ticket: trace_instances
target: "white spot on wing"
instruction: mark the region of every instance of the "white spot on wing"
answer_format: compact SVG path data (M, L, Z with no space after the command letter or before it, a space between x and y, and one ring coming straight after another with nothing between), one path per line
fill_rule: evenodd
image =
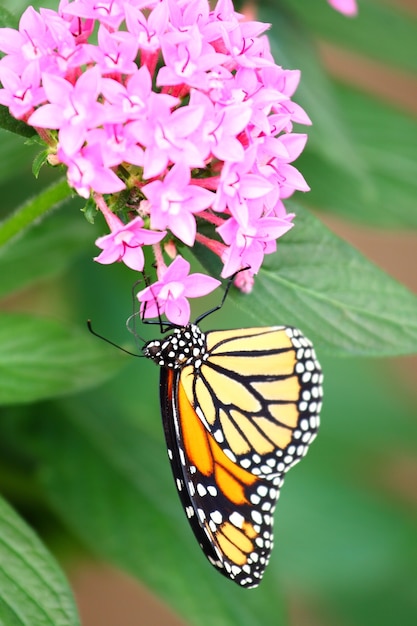
M242 528L244 521L244 517L236 511L229 516L229 519L232 524L238 528Z

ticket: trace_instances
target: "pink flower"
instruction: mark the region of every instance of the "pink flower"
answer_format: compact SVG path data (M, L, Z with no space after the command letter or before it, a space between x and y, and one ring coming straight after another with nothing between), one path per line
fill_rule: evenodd
M233 216L216 229L228 246L222 256L224 267L221 275L225 278L232 275L242 268L248 267L252 275L258 272L263 261L264 255L276 251L276 240L293 227L291 221L294 215L288 215L281 217L263 215L262 202L251 202L248 224L239 223Z
M157 86L186 84L190 86L206 89L208 84L207 71L222 63L226 60L226 55L217 53L211 45L205 42L196 24L187 32L167 34L162 39L162 53L166 64L158 71Z
M164 172L170 162L176 163L181 162L191 168L204 167L205 163L200 152L193 142L189 139L189 135L198 128L204 116L204 108L200 106L183 106L171 113L163 101L159 99L155 103L155 108L149 112L149 117L132 123L132 128L136 134L138 142L145 147L144 172L144 178L148 179L158 176Z
M161 47L160 38L165 32L168 26L169 10L167 2L159 2L147 18L137 7L125 4L126 24L129 32L136 40L139 49L154 52L158 51Z
M33 7L29 6L22 15L19 24L19 31L11 28L0 28L0 49L8 55L1 61L16 72L23 72L27 65L35 61L41 63L43 59L46 59L49 52L53 47L54 42L46 26L44 19L35 11Z
M181 162L172 167L163 181L155 180L141 188L150 203L151 221L151 227L157 229L169 228L176 236L189 246L194 244L196 229L194 214L210 207L214 199L214 194L208 190L198 186L190 184L191 178L189 169Z
M49 103L38 108L29 118L28 123L36 127L52 129L59 129L59 141L61 149L68 155L74 155L83 145L88 130L102 124L105 120L105 109L97 100L100 89L101 76L98 68L94 67L82 74L74 86L62 77L48 74L43 74L43 84Z
M335 9L340 12L346 15L351 17L356 16L358 11L357 7L356 0L328 0L329 4Z
M129 34L124 32L110 33L105 26L101 25L98 32L98 46L94 45L88 45L88 49L93 60L97 63L101 70L102 75L111 74L132 74L137 71L137 67L134 61L136 57L138 48L137 44L133 38Z
M114 214L109 211L104 214L112 232L108 235L98 238L95 242L97 246L103 250L94 260L103 264L109 264L120 261L124 262L130 268L137 271L142 271L144 267L144 256L142 246L154 244L162 240L166 233L152 231L143 228L144 223L141 217L137 217L127 224L125 224Z
M218 280L201 273L189 274L190 264L178 255L168 268L160 266L158 270L158 281L152 285L139 292L137 296L141 303L141 315L147 318L158 318L164 313L168 320L179 326L186 326L190 319L190 306L187 298L201 297L208 294L221 284Z
M239 215L243 221L247 219L248 211L247 199L257 199L267 195L273 189L273 185L263 176L253 173L253 166L258 152L255 145L246 150L243 161L236 163L225 162L222 170L213 208L218 211L223 212L226 208L235 216Z
M110 226L110 234L97 239L102 251L97 260L102 263L120 261L137 270L144 268L143 245L153 245L159 281L152 294L161 292L161 308L177 323L190 314L184 290L192 285L181 259L166 270L166 257L175 258L179 244L192 246L196 240L224 261L223 277L250 264L250 269L238 280L241 290L248 290L265 254L275 250L276 240L293 225L282 201L298 190L308 191L308 185L293 163L302 151L307 136L293 132L294 124L311 124L306 112L291 99L301 78L299 70L286 70L275 64L265 32L270 25L245 18L235 10L232 0L214 0L214 7L206 0L60 0L58 10L27 8L20 21L19 30L0 28L0 51L6 54L0 61L0 104L7 105L11 114L35 127L42 140L47 143L51 162L67 165L67 181L84 199L92 196ZM354 0L328 0L346 14L357 8ZM166 230L170 248L160 245ZM129 204L124 206L123 190L129 193ZM130 220L136 208L140 217Z
M167 94L158 94L152 91L152 78L148 69L146 66L142 66L126 80L126 85L110 78L103 78L101 82L102 93L106 101L105 107L108 112L108 116L114 123L140 119L146 120L150 117L159 116L168 116L171 109L179 103L179 99Z
M248 21L237 25L229 31L224 30L224 41L226 48L238 65L244 67L259 68L274 64L273 60L268 47L266 38L259 38L258 35L268 29L270 25L265 23Z
M45 94L44 90L40 85L40 73L38 64L29 64L23 72L21 76L6 66L0 66L0 79L4 88L0 90L0 104L8 106L12 115L20 120L33 111L34 107L45 100Z
M90 18L80 20L77 14L73 16L65 11L69 7L72 0L60 0L58 11L58 15L69 24L69 28L71 33L74 37L76 44L82 44L87 42L88 38L92 33L94 29L94 20ZM40 13L43 14L47 11L51 11L47 9L40 9Z
M72 15L83 18L88 18L95 19L113 29L117 29L125 17L124 8L125 0L101 0L98 2L93 2L90 0L76 0L61 8L62 14Z
M297 190L306 192L310 189L304 178L298 170L293 166L289 164L296 159L304 148L307 138L305 134L288 133L281 136L277 139L266 138L264 143L258 150L258 169L272 185L272 189L265 199L265 204L268 209L273 209L277 201L281 198L288 198ZM271 144L273 140L275 149Z
M99 144L93 144L83 148L73 156L66 155L64 151L59 149L57 155L61 162L66 164L68 168L67 177L69 185L74 188L81 197L88 198L93 190L102 194L117 193L125 188L125 184L116 174L113 170L104 166L101 150Z
M100 128L89 131L86 137L89 145L99 144L103 163L104 167L115 167L125 161L138 166L143 165L143 150L137 144L129 125L115 124L104 124L104 128Z
M42 70L50 74L56 74L66 78L70 75L71 71L78 73L78 68L90 62L90 58L87 52L87 46L81 45L92 31L92 22L88 25L80 20L73 24L71 19L69 20L58 14L53 10L41 8L40 13L45 22L47 30L52 40L47 54L42 61ZM71 29L74 27L78 28L76 32Z
M196 130L192 137L196 143L204 159L208 158L210 154L223 161L242 161L244 158L244 149L242 143L237 139L238 135L244 131L250 121L252 114L251 104L241 103L216 109L208 97L200 92L193 91L190 100L190 105L198 105L204 107L204 116L202 122Z

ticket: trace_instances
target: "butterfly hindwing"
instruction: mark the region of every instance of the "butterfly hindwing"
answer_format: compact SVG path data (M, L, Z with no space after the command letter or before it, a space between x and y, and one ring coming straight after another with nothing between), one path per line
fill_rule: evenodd
M207 558L222 573L242 586L253 587L259 583L269 559L273 544L272 533L274 509L282 481L281 476L265 480L248 472L231 461L204 426L188 400L177 372L170 370L161 370L161 396L164 400L163 416L169 456L178 491L185 511L195 535Z
M195 508L189 492L190 468L187 462L182 442L182 434L180 428L178 409L176 405L176 389L178 384L180 371L176 370L171 370L161 369L160 378L160 396L161 408L164 430L167 446L167 450L173 474L182 505L195 535L207 558L215 560L216 554L212 545L206 536L201 531L201 527L195 514Z

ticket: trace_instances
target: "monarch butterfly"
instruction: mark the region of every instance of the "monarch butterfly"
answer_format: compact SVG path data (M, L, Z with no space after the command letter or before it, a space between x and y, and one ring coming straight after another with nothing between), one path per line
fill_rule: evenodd
M286 472L305 455L318 430L322 395L322 373L311 342L297 329L285 326L203 332L197 325L204 315L193 324L173 330L170 336L144 344L143 353L160 366L160 403L169 459L179 495L193 532L209 562L224 575L243 587L249 588L258 586L268 563L273 545L273 514Z

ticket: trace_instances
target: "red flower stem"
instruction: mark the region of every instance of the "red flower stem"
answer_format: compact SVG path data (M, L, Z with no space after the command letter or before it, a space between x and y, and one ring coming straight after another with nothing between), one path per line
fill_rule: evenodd
M196 241L204 245L213 252L221 258L222 254L226 250L226 246L220 242L209 238L202 234L197 232L196 237Z
M207 211L202 210L204 211L202 211L198 213L198 217L200 217L206 221L217 226L221 226L224 222L226 220L224 220L218 216L208 211Z

